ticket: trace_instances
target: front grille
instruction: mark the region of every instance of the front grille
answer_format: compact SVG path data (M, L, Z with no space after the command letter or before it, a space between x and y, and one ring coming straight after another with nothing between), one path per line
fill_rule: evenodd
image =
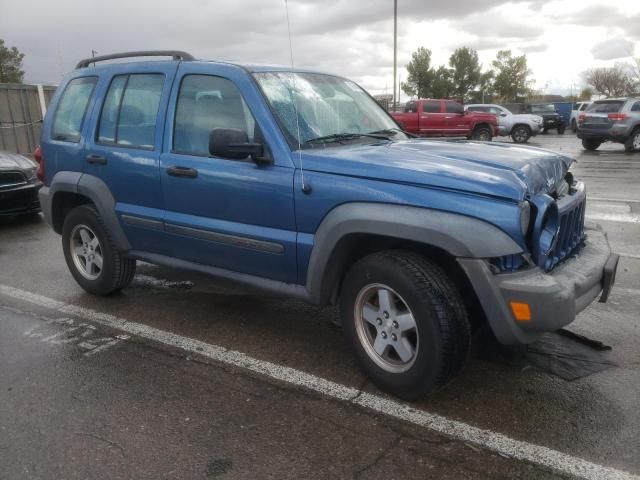
M18 171L8 171L4 172L0 172L0 188L7 188L7 187L23 185L27 183L27 181L23 173Z
M565 196L557 201L560 223L560 225L555 245L547 257L544 263L544 268L547 272L572 255L582 244L585 238L584 227L586 204L586 197L583 185L581 183L579 187L570 194Z

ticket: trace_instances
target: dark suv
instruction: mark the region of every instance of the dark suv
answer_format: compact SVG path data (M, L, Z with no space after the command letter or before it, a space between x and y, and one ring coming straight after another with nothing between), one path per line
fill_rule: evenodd
M422 396L450 382L464 365L471 343L471 325L487 322L502 343L525 343L569 323L598 296L605 301L613 283L617 262L601 229L585 224L586 188L568 172L572 158L545 150L473 141L446 142L408 137L364 89L344 78L310 71L292 71L288 68L200 61L183 52L162 52L176 59L87 66L93 63L134 54L123 54L85 60L61 82L44 120L39 175L45 181L40 193L45 218L61 236L65 260L74 278L88 292L105 296L126 287L134 275L137 260L195 270L321 305L339 304L344 331L362 368L382 388L408 399Z
M540 116L543 118L543 133L547 133L548 129L556 129L559 134L564 134L566 127L564 120L556 108L552 103L542 103L540 104L531 104L525 105L523 113L532 114Z
M626 152L640 151L640 98L615 98L596 101L589 106L585 112L580 114L578 121L578 130L577 135L582 141L583 147L588 150L596 150L603 142L608 141L624 144Z

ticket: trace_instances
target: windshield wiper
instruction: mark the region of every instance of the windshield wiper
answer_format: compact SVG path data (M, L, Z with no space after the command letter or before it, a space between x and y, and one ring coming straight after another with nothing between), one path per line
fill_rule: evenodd
M403 130L399 128L391 128L387 129L379 130L377 131L369 132L369 134L376 134L395 135L401 133L409 137L416 137L417 135L412 134Z
M323 143L339 142L343 140L350 140L359 138L364 137L373 138L381 140L389 140L389 137L385 135L372 133L346 133L337 133L318 137L307 140L303 143L307 144L316 143L318 142Z

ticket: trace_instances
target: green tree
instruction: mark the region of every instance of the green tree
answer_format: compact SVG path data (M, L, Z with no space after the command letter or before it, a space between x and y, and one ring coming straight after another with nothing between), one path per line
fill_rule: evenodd
M455 94L455 90L453 80L453 71L442 64L437 70L432 70L433 74L433 78L430 91L428 92L428 96L432 98L448 98Z
M467 47L462 47L455 50L449 59L449 65L451 68L451 82L453 86L453 94L461 100L465 101L469 99L473 92L478 86L480 82L482 73L477 51Z
M431 58L432 52L428 49L421 46L418 50L412 53L412 59L406 67L408 72L408 76L407 81L402 83L402 89L408 96L416 96L419 98L425 98L429 96L431 92L432 84L434 77L434 72L431 66Z
M497 95L506 101L518 101L518 97L525 97L530 91L531 82L528 78L532 71L528 68L526 55L517 56L513 56L511 50L500 50L497 54L496 58L492 63L496 71L494 85Z
M3 39L0 39L0 83L22 83L24 75L24 71L22 69L22 61L24 57L24 54L20 53L15 46L10 48L6 47Z

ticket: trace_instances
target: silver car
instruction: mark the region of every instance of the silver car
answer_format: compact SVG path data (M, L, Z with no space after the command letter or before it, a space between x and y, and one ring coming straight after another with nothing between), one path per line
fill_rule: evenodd
M608 141L624 144L626 152L640 151L640 98L611 98L594 102L578 117L578 138L582 139L582 145L587 150L596 150L603 142Z
M498 124L498 130L497 135L502 136L511 136L515 143L526 143L530 137L539 134L543 126L543 118L537 115L527 114L514 114L504 107L496 104L470 104L465 106L466 110L492 113L497 116Z

